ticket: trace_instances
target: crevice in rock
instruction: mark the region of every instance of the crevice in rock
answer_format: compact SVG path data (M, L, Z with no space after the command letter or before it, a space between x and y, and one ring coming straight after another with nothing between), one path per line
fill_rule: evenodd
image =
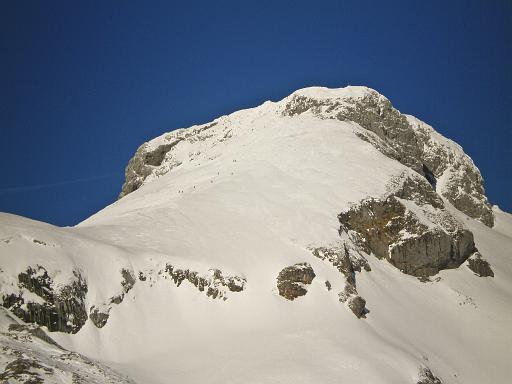
M423 163L422 168L423 174L426 179L430 184L432 186L433 190L436 190L437 182L437 180L435 176L431 170L424 164Z

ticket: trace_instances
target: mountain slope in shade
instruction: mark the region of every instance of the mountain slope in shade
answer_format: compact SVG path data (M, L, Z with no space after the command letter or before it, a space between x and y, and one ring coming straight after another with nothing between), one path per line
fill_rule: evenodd
M60 346L96 359L141 383L194 382L395 383L507 383L509 378L509 352L512 346L508 325L512 320L512 217L487 203L479 170L460 147L414 117L400 114L383 95L362 86L339 89L311 88L297 91L283 100L224 116L210 123L170 132L141 146L128 166L120 199L75 227L60 228L7 214L0 215L0 290L4 307L26 322L40 324Z

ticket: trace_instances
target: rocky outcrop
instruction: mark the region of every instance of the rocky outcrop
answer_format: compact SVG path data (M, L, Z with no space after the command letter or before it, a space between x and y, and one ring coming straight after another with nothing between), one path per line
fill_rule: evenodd
M135 384L132 380L116 372L107 366L77 353L65 350L49 337L41 328L31 324L19 324L7 311L0 307L0 347L2 363L0 371L0 383L27 383L31 384L42 383L112 383Z
M468 259L468 268L472 270L475 274L481 277L494 277L494 273L490 265L486 260L482 258L481 254L477 252L473 256Z
M348 306L352 311L357 318L365 317L366 305L366 301L360 296L357 295L352 297L348 300Z
M44 384L44 377L48 375L52 375L54 372L53 368L45 366L37 362L36 360L23 357L18 357L6 364L4 371L0 375L0 381L3 383L9 383L15 380L21 379L23 383L38 384ZM43 371L44 376L38 372Z
M432 373L430 369L426 367L422 367L419 372L417 384L443 384L443 382L437 377Z
M57 347L62 348L59 344L46 334L42 328L34 324L24 324L12 323L14 324L9 324L8 329L9 332L25 333L37 338L47 343Z
M201 275L197 272L186 269L177 268L171 264L167 264L164 271L169 275L176 286L179 287L183 281L187 281L197 288L198 291L203 292L210 298L227 300L227 292L239 292L243 291L247 282L246 279L238 276L224 276L221 270L217 269L211 269L207 275Z
M381 198L368 198L355 205L338 216L341 224L340 233L347 233L351 235L355 243L367 253L372 253L378 258L387 260L403 272L415 276L429 276L437 274L440 270L458 267L476 251L472 233L459 222L445 209L442 200L432 191L429 183L421 179L400 177L401 183L389 187L392 192Z
M436 188L438 179L443 178L443 184L439 190L457 209L491 227L493 226L494 220L492 209L485 196L481 174L472 161L459 146L438 134L428 125L410 116L404 115L394 108L389 100L375 91L367 88L359 95L350 97L336 94L336 90L331 90L332 97L315 98L308 95L304 95L299 91L286 98L282 114L286 116L293 116L308 112L322 119L336 119L342 121L353 121L369 132L354 132L362 139L370 143L387 156L397 160L422 175Z
M90 309L89 316L89 317L92 322L97 328L101 328L105 326L106 325L109 318L110 312L111 307L108 307L101 309L93 305Z
M109 299L108 303L104 303L98 306L92 305L89 311L89 318L97 328L101 328L105 326L109 318L111 309L113 304L117 305L121 304L125 296L133 287L136 281L134 274L130 270L126 268L122 268L121 271L122 280L121 281L121 286L122 290L119 294L114 296Z
M122 267L121 271L122 279L121 283L122 291L121 293L117 295L112 297L109 301L114 304L119 304L123 301L125 294L129 292L133 287L136 281L133 273L127 269Z
M299 263L292 266L286 267L279 272L277 279L277 286L279 295L289 300L293 300L300 296L304 296L307 292L307 285L311 284L316 275L309 263Z
M344 242L341 245L332 247L320 247L311 249L313 255L318 258L327 262L338 270L345 277L345 285L343 291L338 293L339 302L347 303L348 308L353 312L355 316L359 318L364 317L369 312L366 307L366 301L358 294L356 286L356 279L355 272L361 272L362 269L370 272L371 269L366 259L356 251L350 247L351 246Z
M119 196L121 198L130 193L136 190L143 184L147 177L154 173L158 176L168 172L182 163L179 159L173 158L173 150L180 142L185 141L191 143L204 140L209 137L207 130L215 126L217 122L213 122L209 124L184 130L178 130L167 134L160 144L156 145L152 145L149 143L145 143L138 148L133 158L131 158L125 170L125 181ZM161 167L165 159L166 161L165 167Z
M44 267L38 265L34 267L29 267L23 272L18 275L18 286L20 290L19 294L3 295L3 306L27 323L34 323L47 327L49 331L57 331L69 333L77 333L87 320L87 312L85 306L85 297L88 289L85 280L79 271L73 271L72 281L67 284L56 287L52 279ZM36 295L39 299L33 300L23 293L27 291Z

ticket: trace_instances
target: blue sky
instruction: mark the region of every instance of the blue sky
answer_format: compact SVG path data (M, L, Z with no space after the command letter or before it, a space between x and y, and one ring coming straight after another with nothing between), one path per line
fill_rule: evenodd
M179 1L18 1L4 2L0 14L1 47L0 74L0 150L3 156L0 166L0 211L15 213L59 225L73 225L115 200L124 179L124 167L139 145L163 132L204 122L239 109L257 105L268 99L278 100L298 88L314 85L337 87L348 85L367 85L386 95L400 111L417 116L463 146L481 170L490 201L512 212L512 136L511 132L512 88L512 1L477 1Z

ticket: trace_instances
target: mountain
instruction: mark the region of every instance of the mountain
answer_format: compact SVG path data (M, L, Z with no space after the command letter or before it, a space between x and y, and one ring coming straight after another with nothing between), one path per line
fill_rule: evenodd
M223 116L211 122L169 132L142 145L129 162L119 200L76 226L61 228L9 214L0 214L0 295L5 309L0 363L9 382L23 382L27 370L46 382L108 382L169 383L241 383L507 383L510 379L512 303L512 216L488 204L479 170L462 148L413 116L400 114L386 97L364 86L333 89L314 87L296 91L285 99ZM89 363L90 376L77 376L77 367ZM26 343L38 343L37 353L25 356ZM58 362L61 355L71 356L66 368Z

